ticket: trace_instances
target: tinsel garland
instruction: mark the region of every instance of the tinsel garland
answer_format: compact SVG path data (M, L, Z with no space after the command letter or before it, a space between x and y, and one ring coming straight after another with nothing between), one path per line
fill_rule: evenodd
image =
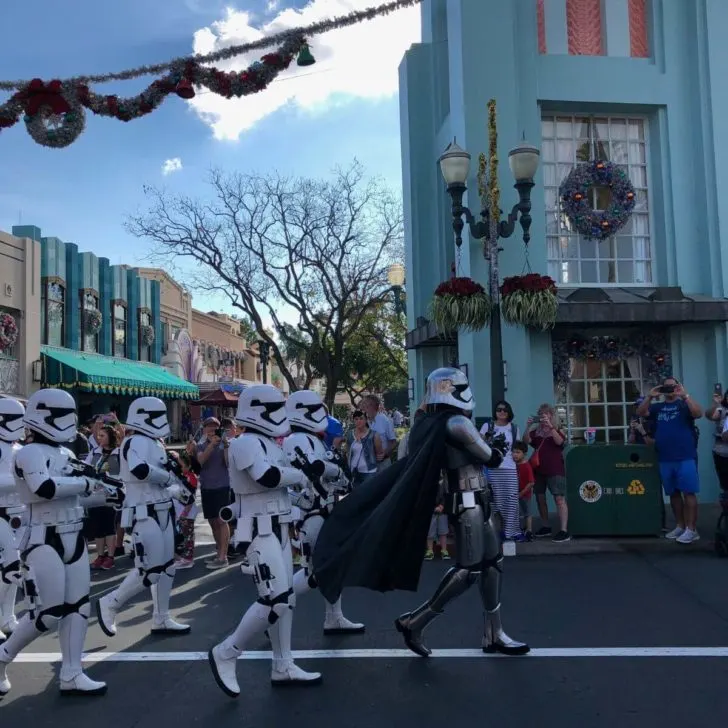
M38 144L55 148L67 147L79 137L85 128L84 107L97 115L115 118L125 122L142 117L156 109L170 94L174 93L187 100L195 96L194 86L201 86L221 96L228 98L250 95L263 90L290 64L296 55L308 49L305 38L300 35L289 37L276 53L269 53L241 72L225 72L201 65L196 61L188 61L172 68L166 76L153 82L143 91L134 97L120 98L115 95L103 95L92 92L86 84L78 82L54 80L47 83L35 78L0 106L0 130L14 126L23 114L28 132Z
M646 368L643 372L644 381L651 384L656 384L672 374L672 365L668 342L664 336L659 334L650 334L625 337L604 336L587 338L575 336L565 341L553 341L553 377L555 385L563 391L571 381L571 360L586 361L586 360L613 361L639 357Z
M393 0L380 5L354 11L342 16L322 20L304 27L290 29L250 42L231 46L208 54L180 57L158 64L144 65L118 72L72 77L63 81L70 85L94 83L105 83L113 81L123 81L173 70L191 62L201 64L228 60L247 53L275 46L281 46L292 40L313 36L348 27L396 12L402 9L420 4L423 0ZM28 80L0 81L0 90L12 91L21 89L28 85Z

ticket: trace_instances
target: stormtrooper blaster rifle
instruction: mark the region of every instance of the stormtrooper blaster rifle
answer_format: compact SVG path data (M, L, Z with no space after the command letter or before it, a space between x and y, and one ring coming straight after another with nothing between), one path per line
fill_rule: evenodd
M339 468L341 472L334 488L335 492L342 495L350 492L352 476L345 458L337 450L327 451L327 459Z
M68 463L74 475L87 478L87 479L95 482L97 490L105 492L107 504L112 506L116 510L120 510L123 504L124 498L124 486L122 481L113 478L105 473L101 473L93 466L75 458L71 458Z
M310 462L305 454L298 445L294 450L296 456L291 462L292 466L301 470L306 477L311 483L314 489L319 496L324 499L328 498L329 494L326 488L322 485L321 478L325 471L325 465L320 461Z
M164 467L173 477L173 481L169 484L168 489L172 497L179 501L184 506L191 505L195 500L195 494L193 489L189 487L189 484L179 461L168 454L168 459Z

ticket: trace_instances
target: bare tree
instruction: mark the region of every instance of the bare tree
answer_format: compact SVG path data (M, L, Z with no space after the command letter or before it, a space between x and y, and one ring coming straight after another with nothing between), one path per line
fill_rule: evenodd
M283 177L279 174L227 174L214 169L208 176L214 199L206 201L171 195L159 189L144 186L151 205L146 212L128 219L125 227L134 235L152 243L154 260L189 259L196 265L190 286L197 291L222 294L250 321L260 338L269 342L273 358L292 390L309 386L313 378L320 375L326 381L326 400L330 408L345 373L345 349L365 317L390 295L386 274L389 263L402 258L402 209L400 200L378 179L366 179L361 165L356 161L346 169L336 169L332 180ZM287 325L281 314L285 307L296 312L298 331ZM304 374L299 378L300 366L291 371L285 353L295 350ZM272 319L277 337L264 330L264 316Z

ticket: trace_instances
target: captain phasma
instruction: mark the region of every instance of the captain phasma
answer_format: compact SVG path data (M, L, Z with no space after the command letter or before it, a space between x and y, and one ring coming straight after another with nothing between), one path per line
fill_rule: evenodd
M17 624L15 613L16 596L22 577L19 554L16 541L16 535L22 523L25 507L20 501L17 494L13 466L14 455L21 449L19 441L25 436L23 418L26 410L18 400L4 396L0 401L0 643L13 631Z
M293 495L294 502L303 512L303 522L299 529L302 546L302 568L295 573L293 583L295 593L300 596L317 587L310 560L321 527L340 497L346 492L347 483L341 468L333 460L332 453L328 452L322 439L328 425L328 412L320 396L311 390L302 390L291 394L286 401L286 410L292 433L284 439L283 448L290 463L303 463L305 473L311 468L310 474L301 490ZM334 604L325 601L324 635L361 633L365 631L365 624L350 622L343 614L340 597Z
M124 439L120 447L120 476L125 488L125 497L120 526L131 530L136 564L118 588L97 601L97 613L100 627L109 637L117 633L116 617L127 602L146 588L150 588L153 601L151 633L159 635L184 634L190 632L190 626L178 622L170 616L169 605L175 572L175 516L173 498L187 505L194 500L194 493L180 480L177 462L168 456L162 441L170 434L166 405L156 397L141 397L130 404L125 427L133 433Z
M291 499L288 488L304 485L305 475L301 470L291 467L284 453L275 440L290 433L290 427L286 414L285 399L278 389L270 385L256 385L241 391L235 421L244 431L229 445L229 464L230 480L235 499L232 505L221 512L223 520L238 519L232 542L245 548L247 564L242 571L252 574L258 593L258 599L248 608L234 632L210 650L208 656L213 675L219 687L230 697L239 697L240 689L236 675L237 659L255 637L267 631L272 644L273 659L271 681L273 685L314 684L321 681L320 673L306 672L294 663L291 645L292 621L296 598L293 588L293 567L289 528L293 520Z
M484 611L483 652L519 655L529 652L528 645L511 639L504 631L501 622L501 578L503 558L499 539L492 524L489 492L482 466L497 467L502 461L501 451L488 446L480 436L471 419L474 403L467 376L459 369L441 368L431 373L427 381L426 411L417 419L411 431L408 456L368 481L366 489L356 490L338 505L322 528L314 555L314 572L321 591L327 599L335 598L345 586L360 586L379 591L399 589L415 591L418 587L428 528L437 497L440 473L444 470L446 475L445 508L455 532L457 562L444 576L432 597L416 609L397 618L394 626L403 636L407 647L420 656L427 657L432 653L423 640L424 629L455 599L477 582Z
M106 693L106 684L90 679L82 670L82 656L89 615L90 567L82 531L85 507L117 503L118 489L108 488L89 474L89 468L79 461L65 445L77 437L77 417L75 401L69 393L59 389L42 389L28 399L23 422L32 434L32 442L21 448L14 457L14 471L17 495L27 508L21 536L18 540L27 610L7 640L0 648L0 695L6 694L11 686L6 673L7 665L36 638L57 626L61 651L60 690L62 695L100 695Z

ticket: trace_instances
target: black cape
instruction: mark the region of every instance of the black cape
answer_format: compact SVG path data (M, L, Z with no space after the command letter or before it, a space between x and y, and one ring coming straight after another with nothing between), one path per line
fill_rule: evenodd
M312 557L314 575L321 593L331 604L336 601L345 587L357 586L380 592L395 590L417 591L429 527L437 499L440 475L445 463L445 426L453 411L438 411L418 418L409 435L409 454L362 484L337 505L322 526Z

